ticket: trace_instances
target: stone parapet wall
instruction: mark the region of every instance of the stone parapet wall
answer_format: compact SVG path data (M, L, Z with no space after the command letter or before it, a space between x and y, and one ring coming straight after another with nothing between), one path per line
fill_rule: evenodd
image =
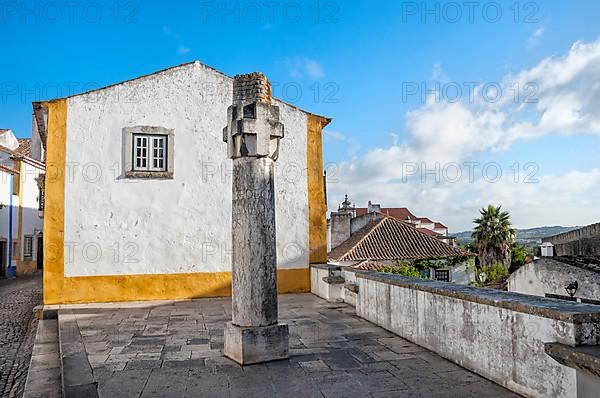
M522 395L532 397L579 397L576 370L560 364L545 353L544 344L555 342L571 346L600 345L600 307L519 294L428 280L423 280L382 273L352 270L342 267L341 273L346 282L340 294L343 301L350 303L355 302L357 315L389 330L503 386ZM327 266L313 266L312 292L318 295L324 291L330 294L329 301L336 301L335 290L322 288L314 284L325 284L321 276L327 274ZM351 286L357 293L351 291L346 286Z
M548 237L542 239L543 242L551 242L554 246L554 254L558 256L589 255L600 255L600 223L596 223L582 228Z

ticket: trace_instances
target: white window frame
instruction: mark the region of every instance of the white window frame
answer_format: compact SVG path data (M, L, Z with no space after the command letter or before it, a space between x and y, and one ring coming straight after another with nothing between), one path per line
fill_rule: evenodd
M26 235L24 236L23 247L23 256L26 257L32 257L33 255L33 236L31 235ZM29 248L28 245L28 241L29 243Z
M122 154L123 168L123 173L122 178L135 179L174 179L174 155L175 141L174 130L158 126L132 126L123 128L123 150ZM139 143L135 138L143 138L146 145L145 151L142 155L147 161L141 162L136 158Z
M146 134L132 134L133 143L132 144L133 151L132 158L132 171L152 171L163 172L167 171L168 165L168 135Z

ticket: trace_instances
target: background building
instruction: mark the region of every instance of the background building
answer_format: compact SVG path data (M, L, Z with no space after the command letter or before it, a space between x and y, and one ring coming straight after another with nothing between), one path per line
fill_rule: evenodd
M32 151L32 143L30 139L17 139L12 131L8 129L0 129L0 277L18 276L32 273L37 269L42 267L43 253L42 217L40 211L41 192L39 188L40 178L43 174L44 166L40 158L35 159L30 156ZM37 151L41 156L41 151L38 147Z
M428 265L421 273L423 277L458 283L467 284L474 280L474 270L468 263L475 256L444 242L433 229L437 223L422 217L425 224L431 228L421 226L413 222L412 212L405 208L388 209L387 213L377 205L373 208L370 201L367 211L354 207L346 197L336 212L332 212L328 228L328 246L330 250L327 257L330 263L362 269L379 270L385 267L397 267L399 261L417 262L424 261ZM403 218L396 217L387 214L394 214Z

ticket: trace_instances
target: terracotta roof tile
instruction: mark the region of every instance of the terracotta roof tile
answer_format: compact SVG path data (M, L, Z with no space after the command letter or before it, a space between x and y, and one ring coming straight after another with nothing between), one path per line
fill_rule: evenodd
M469 256L470 254L449 245L425 233L419 231L409 224L393 217L389 216L369 223L355 233L347 240L330 252L328 257L332 260L345 261L415 259L420 259L440 257L458 257Z
M386 265L379 262L369 261L364 261L352 267L354 268L363 270L374 271L378 271L385 267ZM397 266L387 265L388 267L397 268L399 268Z
M440 234L434 231L427 228L415 228L419 231L433 237L437 237L441 235Z
M408 208L380 208L380 212L385 215L391 216L404 221L409 219L413 220L417 218ZM368 208L356 208L356 217L366 214L368 212Z
M437 222L436 221L434 227L437 228L447 228L444 224Z
M15 153L22 156L30 156L31 148L31 139L18 139L19 144L18 148L15 149Z
M419 217L416 219L424 223L428 223L433 224L434 222L428 218L426 217Z

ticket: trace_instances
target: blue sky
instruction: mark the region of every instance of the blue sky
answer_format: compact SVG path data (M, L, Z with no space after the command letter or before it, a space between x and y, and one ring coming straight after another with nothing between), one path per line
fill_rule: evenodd
M61 2L58 9L36 2L3 2L0 24L2 39L0 127L13 129L22 138L30 135L31 101L66 95L90 86L103 86L196 59L230 75L261 70L276 84L274 94L307 110L335 118L325 135L325 159L335 176L328 184L330 208L347 192L361 207L370 199L385 206L408 206L417 214L439 219L456 231L469 228L478 208L492 202L505 205L513 214L513 222L519 227L556 224L571 225L597 222L600 214L594 203L600 194L597 150L600 146L600 127L590 110L600 88L595 45L599 39L600 3L594 1L478 2L471 17L463 2L427 2L426 8L434 12L426 15L422 2L325 1L291 2L228 2L225 9L222 2L153 1L135 2L81 2L71 10ZM530 76L539 87L540 105L504 102L495 104L465 101L465 93L457 104L446 101L427 105L418 94L403 98L407 85L463 84L467 82L508 84L519 81ZM404 162L439 163L498 162L505 177L514 163L536 163L538 183L526 185L512 181L423 182L397 173ZM576 123L559 113L561 100L575 103L573 113L582 119ZM551 86L553 73L574 70L560 87ZM571 195L555 188L558 183L576 187ZM543 70L546 62L555 62L556 69ZM500 114L511 121L489 121ZM462 128L467 116L472 128ZM502 99L511 95L504 89ZM586 66L578 68L580 58ZM525 129L521 123L534 124ZM579 42L588 47L574 47Z

